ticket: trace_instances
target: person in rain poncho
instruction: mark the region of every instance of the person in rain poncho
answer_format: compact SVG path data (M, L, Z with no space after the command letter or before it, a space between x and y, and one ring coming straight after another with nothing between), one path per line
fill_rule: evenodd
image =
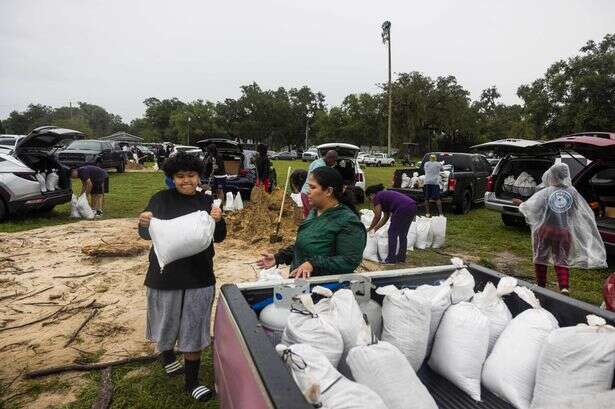
M531 228L535 271L537 284L542 287L546 286L547 272L547 265L554 264L560 291L567 295L569 291L569 267L590 268L606 267L606 253L605 248L597 228L593 212L585 200L572 185L568 165L561 163L554 165L544 173L542 180L544 187L524 202L515 200Z

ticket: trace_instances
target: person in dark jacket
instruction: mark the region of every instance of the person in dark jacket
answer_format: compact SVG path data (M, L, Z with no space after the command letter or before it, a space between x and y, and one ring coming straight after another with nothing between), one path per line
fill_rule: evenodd
M401 193L389 190L385 190L383 184L369 186L366 190L366 195L372 203L374 207L374 217L368 231L376 231L386 224L390 218L391 223L388 230L388 254L384 263L406 262L407 244L407 237L410 226L414 220L417 210L417 205L415 201L409 197Z
M95 213L95 217L99 218L103 216L104 193L108 193L109 189L109 181L107 171L97 166L91 165L87 165L71 169L71 177L75 179L79 178L82 183L82 189L80 195L86 194L91 197L91 206Z
M268 150L267 146L263 144L258 144L256 148L257 152L253 159L256 169L257 175L256 186L262 186L265 191L271 193L270 168L271 164L267 154Z
M185 390L196 400L205 401L211 398L213 394L207 387L199 383L198 375L202 350L210 345L210 316L214 298L216 281L213 269L214 246L213 242L207 249L195 255L177 260L165 266L162 274L153 246L149 254L149 266L145 280L147 292L147 322L146 335L149 340L157 343L157 348L161 353L162 363L167 374L171 376L185 372ZM182 152L178 153L165 161L164 168L165 175L172 177L175 184L174 188L158 192L150 200L144 211L139 217L139 234L142 239L151 240L149 233L149 225L152 218L165 219L173 219L197 211L208 211L215 221L214 242L222 242L226 236L226 225L220 209L212 206L213 197L196 190L205 167L202 161L193 156ZM174 350L175 344L184 357L184 368L175 356Z
M349 193L343 192L343 183L342 178L337 170L327 167L319 167L312 172L308 178L309 192L309 198L312 208L307 217L299 226L295 244L274 254L270 253L262 254L262 258L257 261L257 265L261 268L268 268L281 264L291 265L290 277L307 278L313 276L352 273L359 265L361 261L366 242L366 231L358 216L352 197Z
M218 151L216 145L212 143L206 147L207 156L205 159L205 170L204 174L205 178L208 182L210 189L217 192L218 199L224 200L224 190L227 178L223 156Z

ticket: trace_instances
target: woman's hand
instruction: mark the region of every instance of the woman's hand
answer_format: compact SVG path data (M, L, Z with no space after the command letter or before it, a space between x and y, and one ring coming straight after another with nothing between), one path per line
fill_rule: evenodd
M219 222L222 218L222 210L218 207L212 207L211 211L210 212L211 217L217 222Z
M275 257L272 253L263 253L260 255L263 257L256 261L257 266L262 269L272 268L276 264Z
M148 228L150 224L150 222L153 217L153 213L151 212L144 212L139 215L139 226L144 228Z
M289 277L300 278L306 278L304 279L310 278L312 273L314 269L310 262L305 262L302 264L294 270L290 272Z
M513 198L512 201L513 204L518 206L522 203L524 202L522 200L517 198Z

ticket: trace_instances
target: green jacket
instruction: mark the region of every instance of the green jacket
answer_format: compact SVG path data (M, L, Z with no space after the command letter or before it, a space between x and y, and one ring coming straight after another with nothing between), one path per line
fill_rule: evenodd
M341 204L337 207L328 209L318 217L316 210L312 210L299 227L295 244L278 252L275 256L277 264L291 264L291 271L307 260L314 266L313 276L351 273L358 267L361 262L366 242L366 230L356 214L346 206Z

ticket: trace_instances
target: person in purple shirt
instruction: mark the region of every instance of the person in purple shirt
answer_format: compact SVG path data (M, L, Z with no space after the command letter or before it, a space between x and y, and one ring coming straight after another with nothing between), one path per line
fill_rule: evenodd
M386 224L390 218L391 222L388 231L388 253L385 263L397 263L406 261L407 246L407 235L411 224L414 220L417 210L417 205L415 201L409 197L401 193L394 191L385 190L383 184L369 186L366 190L366 195L374 206L374 217L368 231L376 231ZM399 249L397 245L399 242Z
M87 165L71 169L71 177L75 179L79 178L82 182L82 189L80 193L80 196L85 193L91 197L91 204L92 208L95 212L95 217L100 218L102 216L104 193L108 193L108 175L106 170L93 165Z

